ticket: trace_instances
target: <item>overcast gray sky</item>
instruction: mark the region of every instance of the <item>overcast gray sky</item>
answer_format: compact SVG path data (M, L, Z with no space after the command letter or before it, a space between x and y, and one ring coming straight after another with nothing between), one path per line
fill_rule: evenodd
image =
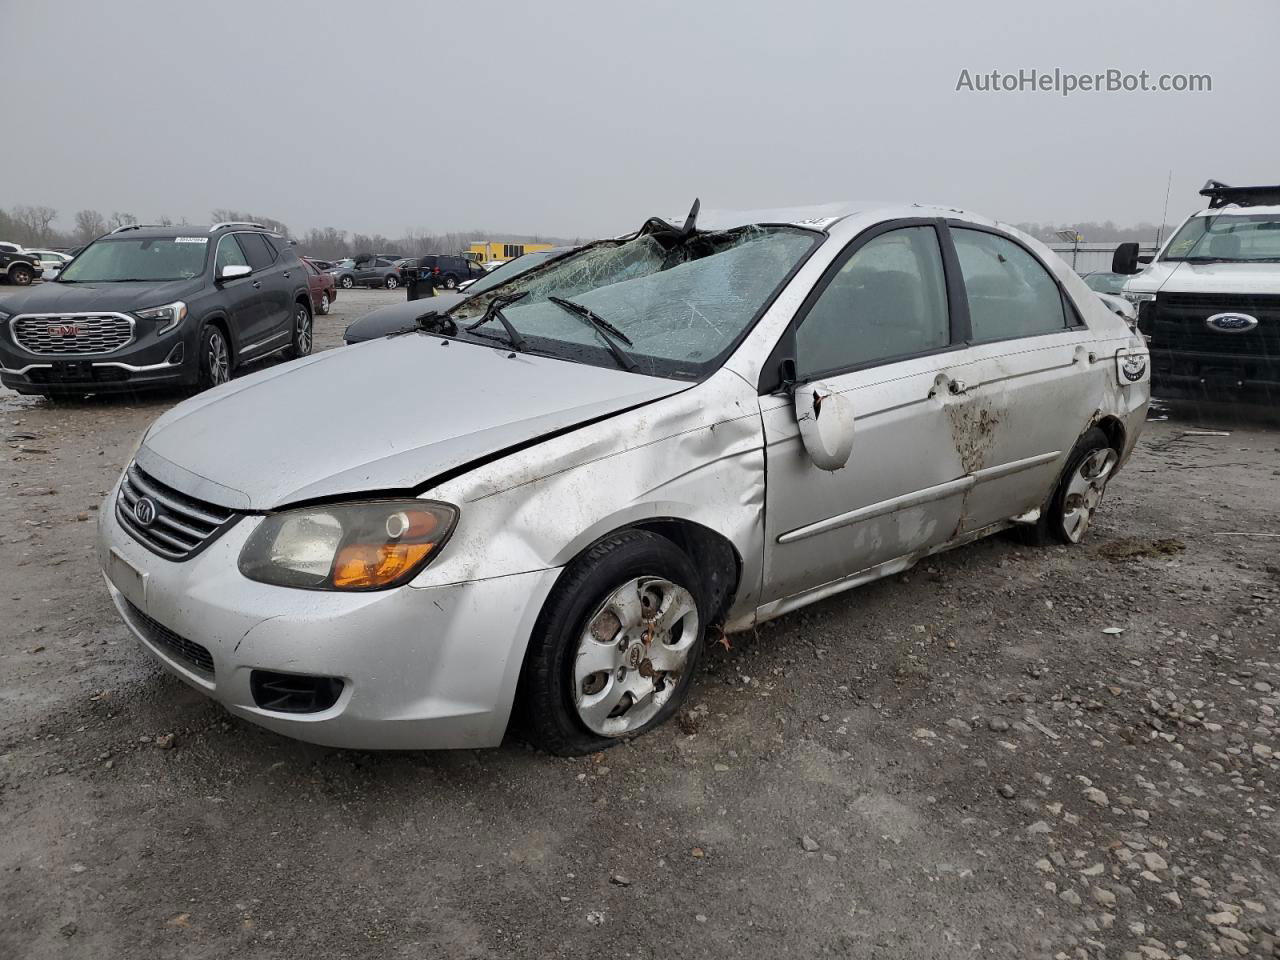
M682 210L695 195L715 208L762 207L867 197L948 202L1012 221L1159 220L1169 168L1173 169L1172 219L1198 207L1195 192L1208 177L1236 183L1280 182L1280 131L1273 102L1280 83L1280 4L1273 0L1127 2L996 0L965 2L802 0L553 0L516 4L497 0L344 2L0 0L0 53L7 110L0 124L0 206L26 203L56 206L64 227L81 207L206 220L213 207L233 207L279 218L298 231L318 225L387 233L481 228L566 235L617 234L648 214ZM963 68L974 73L1024 69L1212 74L1212 93L965 93L954 89Z

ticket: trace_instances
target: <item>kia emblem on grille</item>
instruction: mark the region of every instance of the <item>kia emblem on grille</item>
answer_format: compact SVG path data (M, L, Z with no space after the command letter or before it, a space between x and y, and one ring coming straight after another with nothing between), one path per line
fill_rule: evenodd
M1241 313L1219 313L1207 318L1205 322L1210 329L1222 333L1242 333L1253 329L1258 326L1258 320L1253 316Z
M157 511L156 505L154 501L148 497L142 496L137 499L132 508L132 511L135 519L141 526L146 527L150 526L156 519Z
M49 325L47 328L47 334L52 336L67 337L71 337L78 336L81 332L80 327L74 324L61 324L59 325Z

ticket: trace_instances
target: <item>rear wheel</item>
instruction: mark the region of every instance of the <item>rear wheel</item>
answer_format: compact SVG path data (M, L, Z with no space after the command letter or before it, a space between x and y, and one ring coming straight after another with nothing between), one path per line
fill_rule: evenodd
M231 376L231 351L225 335L219 327L212 325L206 325L201 332L199 350L199 385L201 389L211 388L230 381Z
M354 285L354 279L348 275L344 275L340 281L340 285L345 289L351 289Z
M446 289L453 290L457 289L458 285L458 279L452 275L447 275L444 280L443 285Z
M14 284L22 286L30 285L35 277L32 268L19 264L12 266L8 273L9 278Z
M388 275L385 279L384 284L386 289L391 290L395 289L400 285L397 277L393 275Z
M619 532L597 543L571 564L547 600L534 632L521 680L521 706L529 739L548 752L573 756L606 748L654 729L675 713L686 696L702 653L705 618L699 575L687 555L668 539L645 531Z
M1101 503L1108 482L1119 462L1119 456L1102 430L1094 427L1080 438L1068 459L1063 475L1035 525L1023 528L1024 539L1034 545L1047 545L1052 543L1077 544L1083 540Z
M313 344L313 328L311 311L304 303L298 302L295 306L292 328L292 338L290 346L286 351L286 356L292 359L306 356L311 353Z
M318 310L319 315L328 315L330 308L330 299L328 293L324 293L321 298Z

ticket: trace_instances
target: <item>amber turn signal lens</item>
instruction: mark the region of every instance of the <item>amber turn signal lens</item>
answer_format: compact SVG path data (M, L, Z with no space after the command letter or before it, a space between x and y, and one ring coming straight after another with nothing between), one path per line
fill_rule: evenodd
M433 543L385 543L381 544L349 544L340 550L335 561L332 579L334 587L352 589L381 587L399 579L422 562L434 547Z

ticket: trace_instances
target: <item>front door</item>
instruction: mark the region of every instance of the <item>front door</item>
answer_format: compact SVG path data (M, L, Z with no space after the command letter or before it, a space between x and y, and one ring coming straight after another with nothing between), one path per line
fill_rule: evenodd
M236 238L254 272L249 276L259 301L252 323L242 333L243 345L241 349L244 354L250 356L274 351L285 345L292 327L291 282L283 275L288 266L277 259L275 251L269 246L265 237L257 233L241 233Z
M266 310L266 300L260 279L251 274L222 280L222 271L227 265L252 268L235 234L225 234L219 239L215 257L215 280L222 289L234 347L238 355L244 353L244 347L254 345L255 331L261 328Z
M764 608L773 615L799 604L800 596L827 586L834 592L871 568L897 560L908 566L914 553L954 538L967 482L953 427L950 369L965 356L949 307L957 292L944 266L939 224L933 221L902 221L882 225L857 237L832 265L799 312L790 333L798 383L819 382L850 399L855 417L853 452L846 466L833 472L817 468L804 451L792 398L783 393L761 398L767 462Z

